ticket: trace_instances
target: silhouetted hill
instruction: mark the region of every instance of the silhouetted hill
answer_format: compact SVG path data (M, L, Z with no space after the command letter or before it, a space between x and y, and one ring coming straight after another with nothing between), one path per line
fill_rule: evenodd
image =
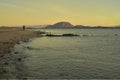
M58 22L58 23L51 25L46 26L45 28L48 29L120 29L120 26L112 26L108 27L102 26L89 26L79 25L75 25L75 26L68 22Z
M45 28L73 28L74 27L71 23L67 22L59 22L53 25L49 25Z

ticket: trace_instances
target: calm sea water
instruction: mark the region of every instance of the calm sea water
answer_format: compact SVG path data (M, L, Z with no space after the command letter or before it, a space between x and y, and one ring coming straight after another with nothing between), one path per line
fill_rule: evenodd
M28 56L24 59L24 64L26 67L25 69L24 67L24 72L28 72L24 76L28 78L57 79L94 79L92 78L97 79L116 79L120 78L120 30L118 29L42 29L42 31L46 31L55 34L72 33L79 34L82 36L72 37L42 37L31 39L31 41L27 43L21 43L20 45L16 45L15 48L15 50ZM30 49L27 48L29 47Z

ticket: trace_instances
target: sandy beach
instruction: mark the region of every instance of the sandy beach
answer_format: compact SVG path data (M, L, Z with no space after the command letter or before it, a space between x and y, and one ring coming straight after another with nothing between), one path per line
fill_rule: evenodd
M19 44L19 41L26 41L30 38L37 37L40 35L36 33L38 32L28 29L24 30L21 28L15 28L9 27L11 28L7 27L1 27L0 30L0 79L9 78L15 78L16 72L16 70L12 69L10 68L12 67L8 67L12 65L9 63L10 58L8 57L11 57L10 52L11 54L11 49L15 44Z

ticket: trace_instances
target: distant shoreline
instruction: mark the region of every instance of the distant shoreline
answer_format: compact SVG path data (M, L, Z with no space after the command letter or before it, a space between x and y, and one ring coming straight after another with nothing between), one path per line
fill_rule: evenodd
M12 71L11 67L13 65L8 62L12 62L8 60L12 60L9 58L14 58L9 54L12 52L11 49L15 44L19 44L19 41L23 41L25 42L29 39L31 38L38 37L41 35L36 32L38 31L29 30L31 29L22 30L22 28L13 27L9 28L11 27L0 27L0 79L6 79L6 78L8 79L15 78L16 72L17 71L13 69Z

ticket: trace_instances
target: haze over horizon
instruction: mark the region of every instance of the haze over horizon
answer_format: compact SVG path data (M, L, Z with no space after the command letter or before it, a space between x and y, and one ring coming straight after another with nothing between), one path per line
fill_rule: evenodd
M53 24L57 22L63 21L67 21L70 22L75 25L80 24L80 25L97 26L113 26L120 25L120 9L119 11L120 4L120 0L0 0L0 14L1 12L0 19L0 26L10 26L27 25L31 25L48 24Z

